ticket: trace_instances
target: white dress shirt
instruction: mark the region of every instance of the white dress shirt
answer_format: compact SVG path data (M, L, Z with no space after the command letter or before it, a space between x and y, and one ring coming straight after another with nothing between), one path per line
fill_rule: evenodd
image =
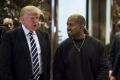
M40 73L42 73L42 63L41 59L42 61L41 56L41 50L39 41L37 35L35 31L33 31L33 37L36 43L37 50L38 52L38 56L40 68ZM22 23L22 27L26 37L28 45L30 52L31 58L31 62L32 64L32 59L31 48L29 36L29 32L30 32Z

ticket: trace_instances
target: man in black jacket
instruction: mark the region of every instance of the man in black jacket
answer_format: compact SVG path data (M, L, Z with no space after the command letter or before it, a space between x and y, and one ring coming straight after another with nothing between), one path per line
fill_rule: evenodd
M107 59L104 52L104 47L102 43L98 40L92 37L90 37L87 33L86 35L87 31L85 28L85 21L84 17L78 14L73 14L68 18L67 25L67 30L69 38L62 42L57 49L54 59L53 72L53 76L54 80L107 80L108 78L108 66Z
M120 80L120 69L119 71L120 65L119 64L120 60L119 62L120 56L120 21L118 21L115 27L115 33L116 31L115 35L110 51L110 73L109 73L111 80Z
M37 27L39 23L39 18L41 13L40 9L34 6L30 5L29 6L25 6L25 7L21 9L20 16L20 18L21 26L15 29L11 30L4 34L0 48L0 72L1 80L50 80L50 66L51 56L50 45L49 41L48 36L45 32L42 31L37 29ZM32 35L32 39L31 37Z

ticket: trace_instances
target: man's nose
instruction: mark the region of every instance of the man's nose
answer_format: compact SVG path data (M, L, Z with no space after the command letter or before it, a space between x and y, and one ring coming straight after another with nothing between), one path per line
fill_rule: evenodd
M72 29L69 27L67 27L68 32L70 30Z
M67 29L70 30L72 28L69 26L67 26Z

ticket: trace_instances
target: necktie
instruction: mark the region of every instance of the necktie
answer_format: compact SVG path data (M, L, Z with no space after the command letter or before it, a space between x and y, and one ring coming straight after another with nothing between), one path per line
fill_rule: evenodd
M40 71L39 66L40 68L38 58L38 53L35 41L33 37L33 32L29 32L29 36L30 40L31 50L32 60L33 70L34 80L39 80L40 76Z

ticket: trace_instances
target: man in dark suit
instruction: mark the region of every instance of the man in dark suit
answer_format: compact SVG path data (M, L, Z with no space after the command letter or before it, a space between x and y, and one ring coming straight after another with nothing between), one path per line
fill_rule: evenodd
M39 18L41 13L40 9L34 6L30 5L31 6L25 6L25 7L21 9L20 16L20 18L21 26L13 30L8 31L3 37L2 42L0 48L0 74L1 80L50 80L50 66L51 56L50 45L49 41L48 36L45 32L38 30L37 27L39 22ZM30 36L30 32L32 32L32 41L31 40ZM34 45L31 43L34 42ZM35 53L35 55L32 54ZM33 48L34 46L34 50Z
M118 21L115 27L115 35L110 51L110 64L111 62L110 66L110 70L109 77L110 75L110 80L120 80L120 63L119 65L120 59L120 21Z

